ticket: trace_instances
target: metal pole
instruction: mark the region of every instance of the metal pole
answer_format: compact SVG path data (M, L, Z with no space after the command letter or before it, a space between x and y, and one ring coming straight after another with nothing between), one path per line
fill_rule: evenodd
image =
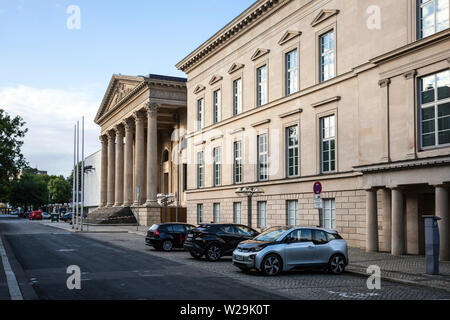
M81 225L80 228L82 232L83 230L84 208L84 167L85 163L84 152L84 115L82 118L82 157L81 176L81 215L80 222Z
M251 227L252 227L252 195L248 195L248 226Z
M77 121L77 138L76 157L76 206L75 225L76 223L75 229L78 230L78 216L79 210L78 206L79 202L79 121Z
M164 199L164 221L162 222L166 223L167 221L167 194L166 197Z
M75 206L76 180L75 166L76 164L76 124L74 127L74 153L73 172L73 186L72 205L72 229L74 229L74 218Z

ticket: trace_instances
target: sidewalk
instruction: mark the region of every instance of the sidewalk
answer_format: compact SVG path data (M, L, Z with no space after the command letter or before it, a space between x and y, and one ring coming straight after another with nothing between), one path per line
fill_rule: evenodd
M2 264L2 259L0 259L0 301L3 300L10 300L10 296L7 282L6 275L4 269L3 262Z
M367 276L367 268L372 265L376 265L380 267L381 271L381 275L383 279L406 284L410 284L442 289L450 291L450 262L440 262L440 275L436 276L426 275L425 256L393 256L387 253L368 253L361 249L355 248L349 248L349 255L350 263L347 267L347 271ZM130 233L145 236L149 227L139 226L138 231L136 226L106 226L84 226L84 232L99 233ZM43 220L42 224L61 229L71 232L75 232L70 224L62 222L57 223Z

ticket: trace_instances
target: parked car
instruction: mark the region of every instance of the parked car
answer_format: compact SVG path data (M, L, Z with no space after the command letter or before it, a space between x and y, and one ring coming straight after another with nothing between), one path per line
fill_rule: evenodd
M42 215L43 219L50 219L51 217L51 215L46 212L42 212Z
M31 212L31 214L29 216L29 220L42 220L43 218L42 211L38 210Z
M187 235L195 226L189 224L179 223L163 223L161 224L155 224L148 230L147 235L145 241L147 245L152 246L157 250L171 251L174 248L182 248Z
M24 212L20 215L18 216L26 219L29 219L29 217L31 213L30 211L25 211L27 212Z
M234 265L244 271L255 269L269 276L274 276L282 272L297 268L324 268L335 274L343 273L348 263L348 249L346 241L335 231L320 228L308 227L275 227L267 230L252 240L241 242L233 253L232 261Z
M72 219L72 212L67 212L62 216L61 220L63 220L65 222L71 221Z
M241 241L252 239L259 234L258 232L244 225L232 224L202 224L197 228L193 229L188 235L184 243L184 248L188 250L193 257L198 259L205 255L206 259L210 261L218 261L223 256L231 255L234 250Z

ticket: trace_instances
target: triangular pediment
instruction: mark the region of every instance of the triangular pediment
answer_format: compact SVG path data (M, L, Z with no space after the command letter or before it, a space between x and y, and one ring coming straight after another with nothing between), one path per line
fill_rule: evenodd
M317 25L333 16L337 15L339 12L339 10L335 9L324 9L322 10L321 10L312 22L311 24L314 28Z
M238 70L242 69L244 66L244 64L237 63L233 63L229 70L228 71L229 74L231 74L237 71Z
M268 49L264 49L258 48L253 55L252 54L251 60L254 61L263 56L269 53L271 51Z
M279 41L278 44L281 45L282 45L295 38L296 37L301 35L302 33L299 31L293 31L289 30L285 32L285 33Z
M222 80L223 78L222 76L216 75L212 75L214 76L210 79L209 84L212 85Z
M142 83L143 78L139 77L126 76L118 75L113 75L99 109L95 119L95 123L105 114L112 110L123 100L134 91L138 85Z
M202 85L197 85L195 88L193 93L196 94L197 94L206 89L206 87Z

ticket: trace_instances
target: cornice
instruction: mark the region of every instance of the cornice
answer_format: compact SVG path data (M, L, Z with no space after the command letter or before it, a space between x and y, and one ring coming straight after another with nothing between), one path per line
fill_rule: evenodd
M251 6L223 28L190 54L177 64L176 66L180 71L188 72L193 66L219 48L227 44L233 39L241 34L264 16L273 11L273 9L281 7L281 5L293 0L259 0Z

